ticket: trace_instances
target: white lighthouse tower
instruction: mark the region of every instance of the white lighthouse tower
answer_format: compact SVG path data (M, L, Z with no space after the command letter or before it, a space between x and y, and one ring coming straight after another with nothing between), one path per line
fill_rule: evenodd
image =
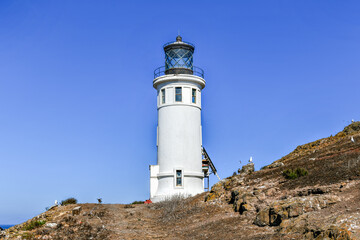
M176 194L189 195L194 195L204 191L204 175L202 163L202 137L201 114L201 91L205 86L204 73L202 69L193 66L193 55L195 47L191 43L183 42L181 37L177 36L176 41L168 43L164 45L165 57L165 66L155 70L154 75L153 86L157 91L158 126L157 129L157 165L150 165L150 197L153 202L157 202Z

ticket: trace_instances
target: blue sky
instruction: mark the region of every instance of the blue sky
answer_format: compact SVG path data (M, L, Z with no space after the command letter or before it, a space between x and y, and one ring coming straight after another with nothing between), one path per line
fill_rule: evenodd
M44 211L55 199L60 200L74 196L81 202L95 202L99 196L106 203L126 203L149 198L149 179L148 164L156 164L156 127L157 123L156 92L152 86L153 70L164 64L163 43L174 40L179 30L184 40L196 44L194 64L204 69L207 84L203 92L203 143L215 164L222 178L229 176L240 167L239 161L246 162L252 155L257 169L287 154L297 146L338 132L353 119L359 120L360 84L360 3L356 1L278 1L272 0L252 1L68 1L15 1L2 0L0 6L0 224L13 224L22 222ZM217 182L214 176L210 182Z

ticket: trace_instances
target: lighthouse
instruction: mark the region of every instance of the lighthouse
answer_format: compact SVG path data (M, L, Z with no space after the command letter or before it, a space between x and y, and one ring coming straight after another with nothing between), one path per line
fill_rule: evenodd
M163 46L165 54L165 66L155 69L154 74L153 86L157 91L157 107L158 115L157 138L157 165L150 165L150 199L154 202L161 201L174 195L180 194L186 196L191 196L200 193L204 191L204 179L207 173L204 169L202 141L201 108L201 93L205 86L204 73L202 69L198 68L193 65L193 56L195 48L193 44L183 41L181 36L177 36L176 41L168 43Z

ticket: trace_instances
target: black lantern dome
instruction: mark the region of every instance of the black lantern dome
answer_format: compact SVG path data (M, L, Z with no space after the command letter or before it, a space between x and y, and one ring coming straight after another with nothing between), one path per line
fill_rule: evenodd
M165 74L193 74L193 55L195 47L192 44L183 42L181 36L177 36L177 37L175 42L169 43L164 45L165 57Z
M165 66L159 68L154 71L154 76L155 78L164 74L188 74L195 75L199 76L203 78L204 77L204 73L202 69L193 66L193 57L195 46L190 43L182 41L182 36L178 35L175 42L171 42L167 43L163 46L165 54Z

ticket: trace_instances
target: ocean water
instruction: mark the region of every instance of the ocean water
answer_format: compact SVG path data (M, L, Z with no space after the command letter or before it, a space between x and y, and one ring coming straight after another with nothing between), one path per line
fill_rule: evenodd
M6 229L11 227L15 225L0 225L1 228Z

